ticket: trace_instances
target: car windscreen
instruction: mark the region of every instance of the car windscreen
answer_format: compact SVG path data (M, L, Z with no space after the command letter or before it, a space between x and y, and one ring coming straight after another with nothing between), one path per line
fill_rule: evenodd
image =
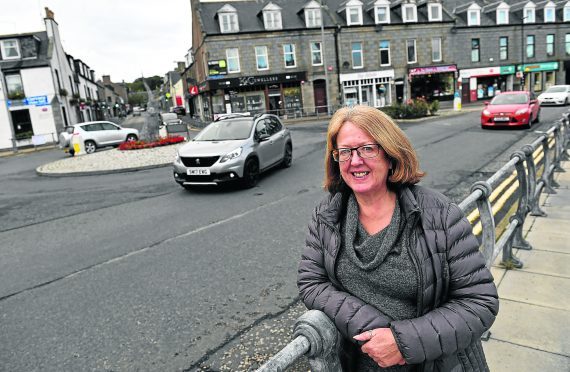
M565 87L551 87L544 92L547 93L562 93L567 91L567 88Z
M520 104L524 104L528 103L528 96L525 94L506 94L502 95L498 95L491 101L490 105L499 105Z
M252 129L253 121L250 117L246 119L240 119L224 120L211 123L198 134L195 138L195 140L204 141L239 140L248 138Z

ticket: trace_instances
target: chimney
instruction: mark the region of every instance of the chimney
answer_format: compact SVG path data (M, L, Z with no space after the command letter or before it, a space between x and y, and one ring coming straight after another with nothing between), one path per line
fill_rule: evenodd
M103 75L102 77L104 85L109 85L113 84L111 82L110 75Z
M46 17L47 18L55 21L54 15L53 11L52 11L47 7L45 7Z
M186 67L185 62L179 62L181 61L177 62L177 68L178 72L182 73L185 69Z

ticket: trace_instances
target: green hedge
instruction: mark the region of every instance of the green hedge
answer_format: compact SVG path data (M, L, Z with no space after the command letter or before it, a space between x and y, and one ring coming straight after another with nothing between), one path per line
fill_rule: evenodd
M404 103L397 103L391 106L382 107L381 110L394 119L408 119L426 117L426 116L435 115L439 109L439 101L436 100L431 103L422 98L418 98L416 99L409 100Z

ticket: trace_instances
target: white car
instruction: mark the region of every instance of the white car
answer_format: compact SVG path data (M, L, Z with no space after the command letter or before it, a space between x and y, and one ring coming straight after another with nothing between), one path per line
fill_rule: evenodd
M139 131L134 128L124 128L117 124L106 121L95 121L93 122L87 122L76 124L66 128L66 131L62 132L59 137L60 141L60 147L74 155L74 150L71 145L71 137L80 135L85 147L85 152L89 154L95 152L97 148L108 146L115 146L127 141L135 141L139 139Z
M543 93L538 96L538 100L541 105L568 105L570 102L570 85L554 85L549 88Z

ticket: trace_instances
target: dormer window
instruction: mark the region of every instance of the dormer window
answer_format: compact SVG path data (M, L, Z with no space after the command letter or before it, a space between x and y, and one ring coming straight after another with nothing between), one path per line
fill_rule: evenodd
M388 0L380 0L375 2L374 7L375 23L378 24L390 23L390 4Z
M220 29L222 33L230 33L239 32L239 27L237 11L232 5L226 4L217 12L219 20Z
M363 22L362 17L362 2L358 0L350 0L346 5L346 13L347 25L362 25Z
M320 27L322 22L322 18L320 5L314 1L313 1L304 8L306 28L316 27Z
M437 21L442 21L442 5L438 3L428 3L428 18L430 22Z
M21 57L19 49L18 40L16 39L11 39L7 40L3 40L0 42L1 52L2 59L6 60L13 59L18 59Z
M266 30L277 30L282 29L282 25L281 10L282 8L270 2L263 10L264 25Z
M412 3L407 3L409 4L403 4L402 7L402 14L403 22L407 23L408 22L417 22L417 9L416 5Z
M535 23L536 21L535 15L536 11L536 5L532 2L528 2L530 3L526 4L523 10L523 22L526 23Z
M468 17L467 22L468 20L468 26L479 26L480 24L480 19L481 7L476 4L472 4L468 9Z
M563 21L566 22L570 22L570 1L566 3L563 9Z
M555 7L554 3L550 1L545 5L544 12L544 22L546 23L551 22L555 22Z
M501 3L497 9L496 12L496 24L499 25L508 24L509 22L509 7L506 3Z

